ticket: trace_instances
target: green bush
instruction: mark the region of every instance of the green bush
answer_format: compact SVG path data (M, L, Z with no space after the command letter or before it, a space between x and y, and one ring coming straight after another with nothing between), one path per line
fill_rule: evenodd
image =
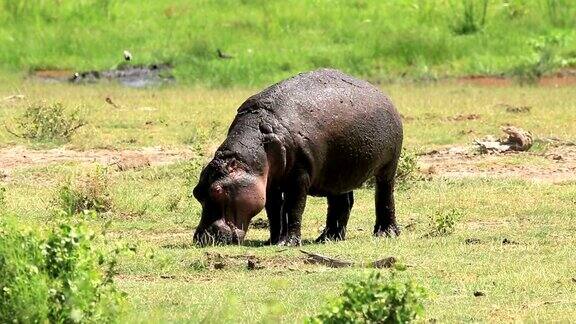
M396 188L401 189L405 189L410 187L413 182L417 181L422 179L418 172L417 158L415 154L405 149L403 149L399 159L398 166L396 172L395 178L396 184ZM364 183L364 187L369 188L374 188L375 184L375 178L371 178Z
M48 305L49 291L47 275L42 271L44 260L41 247L42 243L37 237L31 234L18 233L11 227L0 221L0 322L33 322L48 318L49 309Z
M23 114L16 119L14 129L5 125L7 130L12 134L18 137L41 142L54 141L68 142L73 134L81 127L85 125L85 121L80 118L78 110L67 113L61 103L56 103L51 105L37 104L29 106Z
M398 278L395 271L389 280L385 280L380 273L374 272L367 277L355 283L347 283L342 294L320 314L308 320L309 323L404 323L413 321L423 314L424 310L423 303L425 292L423 288L411 281L404 281Z
M106 212L112 208L112 203L109 191L109 180L106 168L96 164L95 168L89 168L80 175L64 184L58 191L58 206L68 215L73 215L85 211Z
M103 254L93 248L94 235L82 225L74 226L62 224L51 230L45 239L36 233L19 230L15 225L2 222L0 228L0 323L35 323L39 322L62 323L93 322L113 322L120 313L124 294L116 289L112 279L118 248L111 254Z

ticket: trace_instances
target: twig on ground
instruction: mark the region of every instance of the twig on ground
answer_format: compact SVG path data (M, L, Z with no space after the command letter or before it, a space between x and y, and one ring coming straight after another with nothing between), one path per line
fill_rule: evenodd
M299 251L309 256L308 257L305 262L312 264L320 264L325 265L329 267L336 268L346 267L350 267L354 265L354 263L348 261L335 259L330 257L318 254L312 253L302 250Z

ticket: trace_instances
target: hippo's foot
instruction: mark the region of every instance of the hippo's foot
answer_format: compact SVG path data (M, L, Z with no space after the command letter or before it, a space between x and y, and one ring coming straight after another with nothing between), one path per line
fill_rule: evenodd
M277 245L279 243L280 239L277 237L275 238L270 238L264 242L264 245Z
M377 237L395 237L400 235L400 231L397 225L398 224L391 224L390 226L384 227L375 228L374 232L374 236Z
M293 247L300 246L301 244L301 238L298 236L293 235L289 235L280 239L277 243L278 246L284 246Z
M329 241L337 241L344 240L345 238L345 230L343 229L333 229L325 228L321 235L317 238L315 242L318 243L325 243Z

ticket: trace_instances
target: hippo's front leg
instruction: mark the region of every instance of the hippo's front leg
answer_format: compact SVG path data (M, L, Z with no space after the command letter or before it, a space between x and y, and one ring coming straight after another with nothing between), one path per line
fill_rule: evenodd
M309 178L307 174L301 174L295 177L295 181L285 189L284 213L286 214L287 220L287 231L280 240L278 244L280 245L293 246L297 246L301 245L301 220L305 209L306 201L310 184Z
M267 191L266 203L265 207L269 223L270 234L270 238L267 244L277 244L280 240L283 227L286 228L286 218L283 214L283 209L284 199L282 193L280 189L271 189Z

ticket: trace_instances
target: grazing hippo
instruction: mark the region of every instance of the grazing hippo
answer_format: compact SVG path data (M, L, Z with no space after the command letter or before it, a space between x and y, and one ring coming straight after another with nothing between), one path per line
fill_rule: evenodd
M376 182L375 199L376 211L375 236L400 234L396 223L393 191L395 174L401 150L403 137L401 118L388 97L369 83L330 68L300 74L276 84L249 98L241 105L224 141L216 152L212 161L202 170L199 182L192 192L202 206L201 220L193 239L202 245L214 242L242 243L251 219L265 207L270 227L270 244L299 245L301 241L301 220L308 195L327 197L328 205L326 227L316 242L344 239L348 220L353 203L353 191L374 175Z

